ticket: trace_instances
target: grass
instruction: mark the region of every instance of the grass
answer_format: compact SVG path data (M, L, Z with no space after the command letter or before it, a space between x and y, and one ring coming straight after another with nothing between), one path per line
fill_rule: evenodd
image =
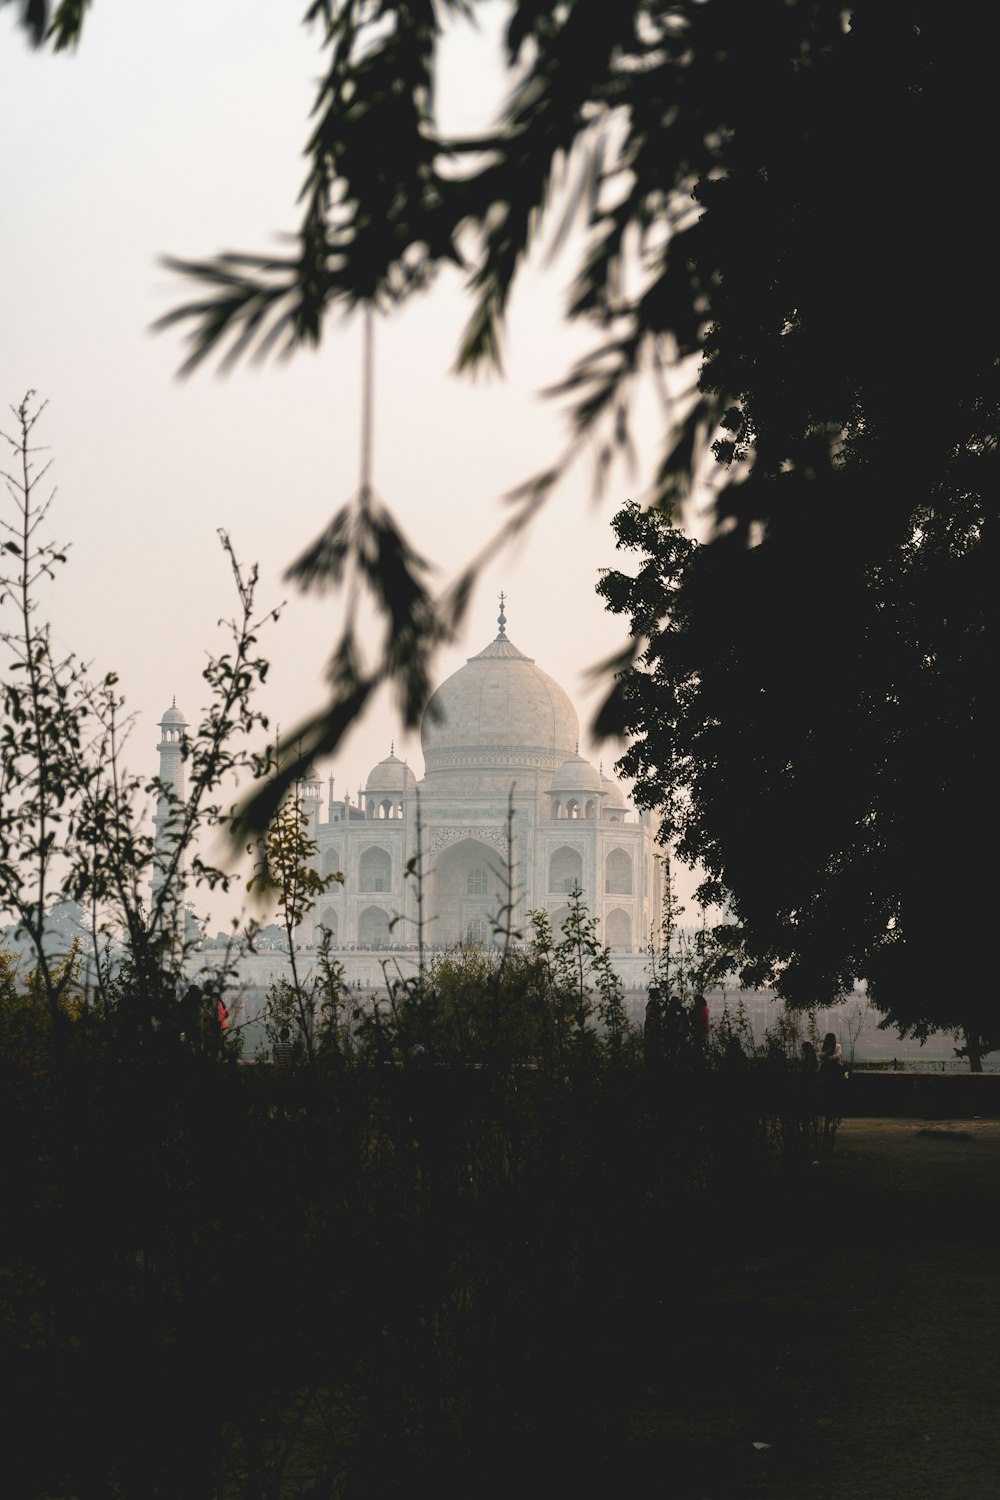
M11 1368L4 1492L31 1500L387 1500L426 1492L441 1500L509 1500L510 1495L693 1500L992 1500L1000 1379L1000 1120L845 1119L833 1154L774 1163L754 1126L755 1096L712 1074L654 1094L541 1077L502 1088L479 1070L391 1070L359 1079L211 1068L183 1075L97 1069L63 1090L29 1082L0 1093L10 1140L3 1183L9 1221L0 1284L0 1359ZM44 1415L46 1445L33 1438Z
M661 1493L693 1500L950 1500L994 1500L999 1492L995 1447L1000 1418L1000 1120L955 1121L931 1127L921 1120L845 1120L833 1156L808 1165L780 1204L761 1204L759 1224L733 1223L733 1233L758 1245L725 1280L705 1291L700 1327L686 1333L685 1389L649 1389L645 1405L633 1416L626 1493Z

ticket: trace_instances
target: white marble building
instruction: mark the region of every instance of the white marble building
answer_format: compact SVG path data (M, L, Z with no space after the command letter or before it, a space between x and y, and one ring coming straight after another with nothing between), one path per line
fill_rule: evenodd
M440 686L429 701L420 728L425 773L421 780L392 752L372 770L357 802L336 798L331 776L325 810L319 778L308 780L303 789L323 874L341 870L345 879L320 900L303 942L317 942L320 925L330 929L338 949L355 953L416 944L418 932L418 882L406 869L416 859L424 875L419 887L425 944L489 943L505 922L504 907L512 901L514 929L526 931L528 912L544 908L557 930L568 912L567 894L579 885L588 910L599 919L601 939L618 954L646 952L660 913L660 868L655 856L655 820L631 808L619 784L578 754L579 720L567 693L508 638L502 600L498 636Z
M392 752L372 769L356 800L334 797L335 777L326 786L315 776L302 783L302 798L317 847L316 864L322 873L343 872L299 931L302 976L309 974L321 927L329 929L349 983L374 987L384 982L386 957L403 973L415 968L420 912L426 949L492 942L507 920L504 908L512 903L511 928L526 934L530 911L544 909L557 932L568 913L567 896L578 885L628 991L641 991L648 981L649 946L659 932L661 889L654 816L631 808L620 785L578 754L579 720L568 694L507 637L502 597L498 636L436 689L422 717L421 740L425 770L422 780ZM243 955L239 963L244 1015L250 1016L263 1005L267 985L286 972L287 956L274 952ZM187 723L174 702L161 720L160 775L180 799L184 794L184 768L179 746ZM169 814L164 802L156 811L157 844L165 855L170 838ZM192 951L187 962L193 979L205 968L208 955ZM412 863L424 872L420 881L406 871Z

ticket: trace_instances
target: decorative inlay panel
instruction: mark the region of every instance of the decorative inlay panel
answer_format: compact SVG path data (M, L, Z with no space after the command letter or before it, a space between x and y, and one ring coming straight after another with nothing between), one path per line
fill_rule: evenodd
M555 768L563 764L567 757L563 750L554 750L550 747L520 746L501 746L493 747L471 746L466 748L434 749L425 749L425 771L452 766L465 767L479 765L545 766Z
M470 839L494 845L506 855L508 842L506 825L442 827L432 829L430 840L430 852L432 853L455 841Z

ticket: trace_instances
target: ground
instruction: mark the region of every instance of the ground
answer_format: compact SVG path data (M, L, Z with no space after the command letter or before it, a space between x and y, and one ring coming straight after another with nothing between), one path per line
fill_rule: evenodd
M972 1500L995 1500L1000 1491L996 1446L1000 1411L1000 1120L853 1119L842 1124L833 1156L803 1165L783 1213L761 1203L759 1253L745 1259L741 1271L704 1288L702 1316L681 1335L689 1344L683 1364L686 1391L650 1383L645 1404L633 1416L631 1458L635 1466L623 1492L670 1494L696 1500Z

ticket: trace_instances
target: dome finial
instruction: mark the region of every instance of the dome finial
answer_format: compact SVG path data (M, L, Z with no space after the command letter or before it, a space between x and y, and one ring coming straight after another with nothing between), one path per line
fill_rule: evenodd
M392 739L390 746L390 758L394 758L394 739Z
M500 612L498 618L498 625L499 627L498 638L505 637L506 616L504 611L505 595L502 590L499 596Z

